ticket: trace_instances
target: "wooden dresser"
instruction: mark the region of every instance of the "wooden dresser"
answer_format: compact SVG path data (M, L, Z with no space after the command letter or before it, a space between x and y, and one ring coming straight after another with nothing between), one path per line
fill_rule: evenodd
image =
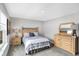
M55 34L54 40L54 44L55 46L63 49L73 54L74 56L76 54L78 50L77 51L78 46L77 48L78 43L77 45L77 38L76 40L75 36L65 35L61 35L57 34L56 36Z
M77 31L76 26L77 25L73 22L70 22L68 23L61 23L59 27L59 33L55 35L54 40L54 44L55 46L63 49L73 54L74 56L77 52L78 54L78 39L76 29Z
M17 36L15 36L11 38L11 43L10 41L11 45L15 45L13 46L17 45L21 45L21 37Z

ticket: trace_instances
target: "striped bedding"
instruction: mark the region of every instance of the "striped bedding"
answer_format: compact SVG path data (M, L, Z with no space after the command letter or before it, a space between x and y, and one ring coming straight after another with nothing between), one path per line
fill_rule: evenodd
M50 43L48 39L40 36L37 36L33 37L23 37L22 41L23 41L25 47L25 51L28 55L29 51L36 49L42 48L48 46L50 47Z

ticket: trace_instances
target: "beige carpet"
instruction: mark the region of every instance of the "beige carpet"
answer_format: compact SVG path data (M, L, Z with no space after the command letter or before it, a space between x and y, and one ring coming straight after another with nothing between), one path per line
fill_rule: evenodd
M54 47L47 49L44 50L31 55L26 55L24 48L24 45L20 45L22 46L17 46L13 48L14 47L10 47L9 51L7 55L8 56L70 56L73 55L63 50L56 47Z

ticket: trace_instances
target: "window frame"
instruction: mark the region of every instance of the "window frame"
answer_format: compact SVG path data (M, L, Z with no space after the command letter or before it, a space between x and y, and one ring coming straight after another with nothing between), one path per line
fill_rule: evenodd
M0 10L0 18L1 22L0 23L4 28L2 30L3 32L2 36L3 35L2 39L3 37L2 42L0 45L0 48L1 50L3 46L7 43L8 43L7 34L7 18L5 14ZM4 20L3 21L3 19L4 19Z

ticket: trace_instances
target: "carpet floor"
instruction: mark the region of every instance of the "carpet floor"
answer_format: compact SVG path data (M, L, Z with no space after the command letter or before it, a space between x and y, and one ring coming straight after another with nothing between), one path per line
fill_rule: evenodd
M24 45L20 45L22 46L11 47L13 46L10 47L8 52L7 56L73 56L73 55L67 52L62 49L56 47L52 47L41 51L33 54L31 55L26 55L24 48Z

